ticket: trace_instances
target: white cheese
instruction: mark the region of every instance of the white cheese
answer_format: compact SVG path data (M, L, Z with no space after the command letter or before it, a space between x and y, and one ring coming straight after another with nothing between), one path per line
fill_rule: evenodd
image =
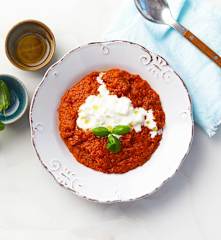
M157 125L154 119L153 111L151 109L147 111L143 108L139 107L138 108L134 108L130 99L126 97L119 97L115 95L110 95L110 93L102 79L104 73L100 73L97 80L100 85L98 89L99 95L91 95L87 97L84 104L81 105L78 112L77 125L80 128L85 130L92 129L96 127L106 127L110 129L118 125L127 125L134 129L137 133L141 131L142 126L147 127L152 130L150 133L153 139L158 133Z

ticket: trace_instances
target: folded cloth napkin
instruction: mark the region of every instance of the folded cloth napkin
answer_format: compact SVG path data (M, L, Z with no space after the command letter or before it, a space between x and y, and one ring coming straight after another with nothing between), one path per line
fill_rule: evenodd
M192 99L193 107L194 119L206 132L210 137L215 134L221 122L221 69L178 33L168 26L156 24L145 20L137 10L133 0L126 0L120 9L118 15L104 36L105 40L121 39L139 43L154 52L164 57L182 78L186 84ZM168 0L173 16L182 24L200 38L220 55L221 53L221 4L216 7L208 0Z

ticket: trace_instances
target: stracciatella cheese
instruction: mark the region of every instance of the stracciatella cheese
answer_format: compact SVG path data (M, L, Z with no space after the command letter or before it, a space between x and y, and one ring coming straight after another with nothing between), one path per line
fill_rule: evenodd
M100 85L98 89L99 95L91 95L86 98L85 103L80 106L78 114L77 123L78 127L85 130L89 130L98 127L105 127L111 129L118 125L127 125L134 129L136 132L140 132L142 126L147 127L151 130L151 137L155 137L158 133L157 126L154 117L152 109L146 110L142 107L134 108L130 99L124 96L123 97L119 97L115 95L110 95L110 93L102 79L104 73L100 73L96 80L97 80Z

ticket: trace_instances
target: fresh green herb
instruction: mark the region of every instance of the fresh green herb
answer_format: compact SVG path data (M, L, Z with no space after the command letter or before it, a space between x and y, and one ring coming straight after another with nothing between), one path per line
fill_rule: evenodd
M101 137L109 136L107 135L110 133L108 129L104 127L96 127L98 128L93 128L92 131L94 134L95 135Z
M125 125L121 125L114 127L112 131L113 134L119 135L123 135L129 133L131 129L129 126Z
M9 90L7 86L3 80L0 80L0 113L6 114L5 113L5 111L9 108L10 104L10 95Z
M106 146L108 150L114 153L118 153L121 149L121 144L119 139L113 135L111 134L109 134L108 137L108 141L107 146Z
M93 128L92 131L94 134L95 135L99 137L104 137L108 136L108 142L106 148L107 146L107 149L114 153L116 153L120 151L121 149L121 144L119 139L115 136L113 135L123 135L129 133L131 129L129 126L125 125L119 125L113 128L109 127L110 128L101 127Z
M2 129L3 131L5 127L4 122L3 124L0 120L0 132Z
M156 131L158 131L158 129L159 128L155 127L151 130Z

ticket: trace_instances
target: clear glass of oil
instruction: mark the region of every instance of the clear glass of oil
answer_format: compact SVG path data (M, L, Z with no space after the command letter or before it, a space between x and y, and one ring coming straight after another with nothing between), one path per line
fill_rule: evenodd
M15 52L16 50L16 58L23 64L27 66L35 66L40 64L45 61L46 57L47 58L50 51L48 40L43 37L37 33L27 33L22 36L17 40L16 47Z

